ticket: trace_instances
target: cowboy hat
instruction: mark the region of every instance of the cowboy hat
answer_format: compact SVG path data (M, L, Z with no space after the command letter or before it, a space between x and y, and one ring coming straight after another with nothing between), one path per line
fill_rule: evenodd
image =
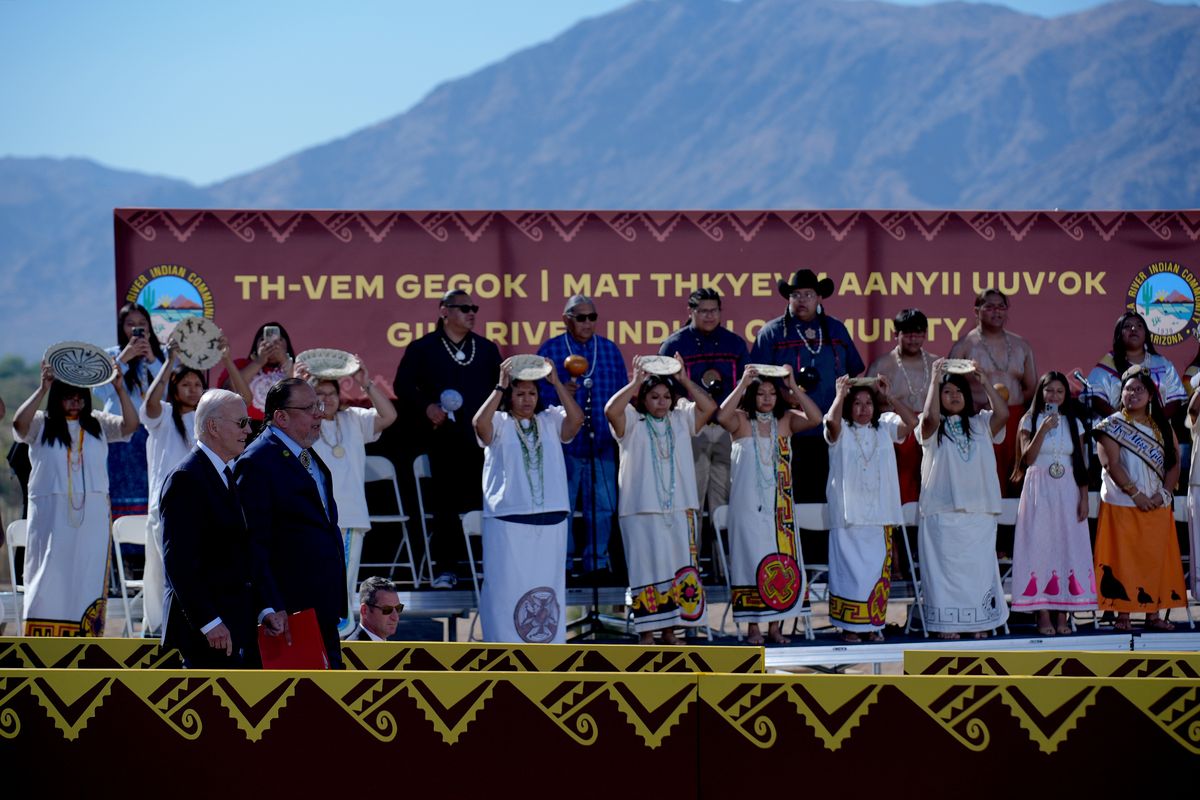
M790 283L782 279L778 281L778 291L785 298L789 298L792 293L801 289L812 289L823 299L832 295L835 289L834 282L829 278L818 280L816 275L811 269L802 269L795 272Z

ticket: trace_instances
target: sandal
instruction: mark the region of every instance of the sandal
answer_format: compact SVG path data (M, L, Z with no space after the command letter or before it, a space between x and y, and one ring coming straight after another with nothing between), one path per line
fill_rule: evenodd
M840 637L840 641L847 643L859 643L863 640L857 633L851 632L843 632Z
M1173 631L1175 628L1174 624L1157 616L1148 617L1144 625L1144 630L1169 631Z
M955 632L940 632L936 635L938 639L946 641L956 641L961 639L960 635Z
M878 631L874 631L869 634L868 639L869 642L881 642L885 641L884 635Z
M1046 625L1044 626L1038 626L1037 630L1040 635L1045 637L1054 636L1057 630L1051 625Z
M1132 625L1131 620L1127 617L1123 618L1119 617L1113 624L1113 629L1122 632L1128 632L1132 631Z

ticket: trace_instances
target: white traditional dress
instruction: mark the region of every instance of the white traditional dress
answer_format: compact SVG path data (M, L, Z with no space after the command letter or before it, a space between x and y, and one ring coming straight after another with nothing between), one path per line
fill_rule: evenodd
M970 418L970 439L957 429L958 417L946 417L946 430L939 444L937 429L926 439L916 432L923 451L919 538L919 552L926 628L935 632L969 632L990 631L1003 625L1009 614L995 550L997 519L1001 511L1000 489L992 444L1004 441L1004 429L992 437L990 427L992 411L982 411Z
M695 429L695 404L681 399L665 419L657 420L626 405L624 436L617 438L620 452L618 513L627 560L635 630L640 633L681 625L701 626L706 624L706 603L697 562L697 526L699 507L691 442Z
M334 420L322 420L320 435L313 447L330 470L338 512L338 521L343 537L343 558L347 571L348 607L353 615L357 617L358 576L364 534L370 527L364 480L366 457L365 444L377 441L380 435L374 428L379 413L373 408L348 407L337 412ZM343 638L353 633L354 625L345 621L338 626Z
M71 445L68 449L60 443L44 444L41 439L46 414L40 411L35 413L26 435L17 439L29 445L32 468L29 486L28 545L25 554L24 636L102 636L105 622L110 542L110 516L107 465L108 443L129 439L121 433L122 417L98 411L91 412L100 424L101 438L82 432L78 422L67 422Z
M159 417L151 418L147 415L145 401L139 406L139 418L148 435L146 451L148 470L149 500L147 532L143 578L143 632L159 632L163 622L164 583L163 546L159 502L161 489L168 475L189 453L195 441L194 411L181 415L184 433L180 434L174 423L172 403L162 401Z
M752 420L752 434L732 441L732 479L729 500L729 538L732 611L735 621L742 623L774 622L797 616L802 612L802 585L794 530L789 437L779 437L777 419L767 414L771 432L765 436L759 435L760 423Z
M829 614L836 627L852 632L870 632L882 630L886 623L887 602L890 595L891 549L891 527L903 524L895 447L903 439L899 436L902 419L894 413L888 412L880 415L878 427L843 421L839 438L831 443L827 426L824 435L830 448L830 472L827 484L827 500L830 519L829 570Z
M1068 427L1069 421L1064 415L1057 427L1047 432L1035 460L1026 471L1016 524L1013 555L1011 592L1013 609L1019 611L1053 610L1068 611L1097 608L1089 528L1086 519L1080 522L1077 515L1079 492L1072 470L1073 445ZM1033 420L1027 415L1021 419L1020 429L1033 435ZM1082 442L1082 424L1076 421L1077 431Z
M565 643L566 603L565 567L570 504L567 494L567 476L562 444L562 428L567 414L561 406L553 406L536 414L531 422L523 422L500 410L492 415L492 442L485 446L483 478L483 579L479 610L484 640L492 642L535 643Z

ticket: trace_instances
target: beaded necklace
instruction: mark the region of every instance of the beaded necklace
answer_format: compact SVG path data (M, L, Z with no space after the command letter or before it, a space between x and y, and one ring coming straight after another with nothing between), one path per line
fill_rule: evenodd
M779 445L778 432L778 421L774 414L769 413L755 412L755 419L752 423L752 443L755 456L755 476L759 499L758 511L762 512L764 505L773 505L773 499L776 489L776 481L775 476ZM759 446L759 432L762 423L769 423L769 444Z
M1010 338L1006 331L1002 331L1002 335L1005 343L1005 359L1003 367L1001 367L983 336L981 332L980 337L980 343L989 359L998 372L1008 373L1011 361L1012 349Z
M331 447L332 454L335 458L342 459L345 455L345 449L342 444L343 438L340 428L340 418L335 414L334 420L336 433L335 434L335 441L331 442L325 437L323 423L320 432L320 436L323 442Z
M921 350L923 369L921 386L926 387L919 392L915 391L908 371L902 361L898 348L893 351L894 359L904 380L908 390L907 396L910 401L909 407L916 410L921 409L931 378L931 357L925 350Z
M441 337L442 344L446 351L457 364L464 367L471 364L476 354L476 347L473 338L468 334L461 344L456 345L450 342L449 338L443 333ZM469 358L464 351L469 341L471 349Z
M674 431L668 418L659 419L648 413L644 418L652 445L650 454L655 477L655 488L661 509L665 512L672 511L676 483ZM664 463L670 465L664 468Z
M810 321L810 327L801 331L801 323L797 318L796 323L797 331L806 350L811 354L815 356L822 350L823 344L823 327L818 323L815 331L817 344L815 348L811 347L808 343L814 331Z
M856 445L862 481L861 487L864 493L863 501L873 505L879 496L880 478L879 470L875 468L875 460L879 447L879 440L875 429L869 425L859 425L851 421L848 426ZM863 441L863 433L870 444L869 448L865 447Z
M1156 423L1154 421L1152 416L1147 413L1145 421L1136 420L1124 407L1121 410L1122 417L1131 424L1136 425L1143 425L1150 428L1157 442L1161 445L1164 441L1162 434Z
M544 472L543 449L541 444L539 427L536 418L529 420L529 424L526 428L525 421L514 417L518 438L522 452L522 458L534 505L540 508L544 506Z
M946 431L956 446L960 457L965 462L969 462L971 457L974 446L974 439L965 435L961 418L956 415L946 419Z
M69 442L66 454L67 472L68 520L71 526L77 528L82 525L86 503L87 485L83 462L84 454L84 431L81 424L78 424L78 455L74 458L75 446ZM74 472L79 472L82 489L77 506L74 490Z

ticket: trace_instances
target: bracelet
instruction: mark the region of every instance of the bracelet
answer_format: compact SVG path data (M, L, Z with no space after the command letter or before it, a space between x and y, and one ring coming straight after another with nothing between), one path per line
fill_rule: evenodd
M1121 486L1122 491L1131 496L1136 492L1137 486L1135 482L1131 481L1131 482Z
M506 388L500 384L496 384L493 391L497 391L503 394L506 390Z
M1172 503L1173 498L1170 492L1164 487L1160 489L1160 497L1162 498L1164 507L1170 507L1174 504Z

